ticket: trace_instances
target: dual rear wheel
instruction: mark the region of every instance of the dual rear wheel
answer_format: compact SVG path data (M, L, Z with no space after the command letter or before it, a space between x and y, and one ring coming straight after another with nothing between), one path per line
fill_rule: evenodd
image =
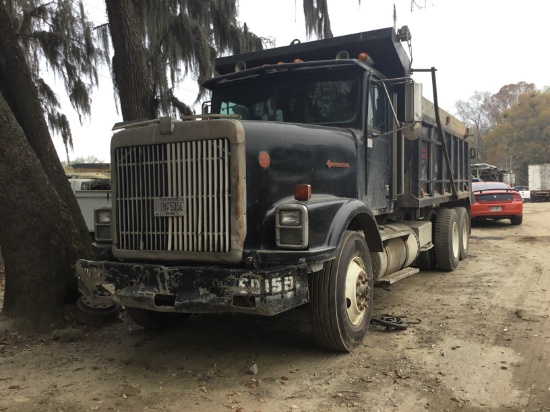
M470 217L465 207L457 207L455 208L441 208L436 212L435 223L433 229L433 238L434 248L420 253L416 261L416 266L424 270L434 270L453 271L458 265L459 261L468 258L469 251Z

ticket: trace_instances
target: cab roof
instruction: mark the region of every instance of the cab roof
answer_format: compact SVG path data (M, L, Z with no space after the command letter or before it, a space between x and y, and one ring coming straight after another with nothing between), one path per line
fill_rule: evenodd
M333 60L340 51L348 51L350 59L355 59L363 52L367 53L374 61L373 68L389 78L405 77L410 76L410 60L394 29L391 27L309 42L292 44L288 46L280 47L254 52L218 58L216 62L216 71L221 75L235 72L235 65L241 61L245 62L247 69L259 67L265 65L276 64L280 62L291 63L296 59L300 59L304 62Z

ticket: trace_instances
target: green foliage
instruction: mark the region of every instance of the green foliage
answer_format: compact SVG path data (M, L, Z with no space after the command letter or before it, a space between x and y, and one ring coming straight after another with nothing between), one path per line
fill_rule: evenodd
M516 84L509 84L502 87L499 92L492 96L487 102L486 108L487 116L490 121L491 128L504 119L501 115L506 110L510 108L518 102L519 96L525 93L535 91L536 89L533 83L520 82Z
M246 23L241 25L238 21L238 0L213 0L209 1L197 0L131 0L139 27L140 44L145 45L145 57L153 94L153 104L159 105L149 112L173 115L185 115L191 112L189 107L177 98L176 94L178 86L189 74L199 84L215 75L215 57L229 53L237 54L259 50L270 43L269 39L262 39L250 31ZM332 37L327 5L327 0L303 0L307 35L314 34L318 37ZM109 53L109 27L105 25L98 28L101 46L104 53ZM205 90L200 88L195 104L204 96ZM116 84L116 72L114 87L120 92L120 85Z
M517 183L526 184L528 179L527 172L527 166L531 164L550 163L550 91L543 91L529 90L519 95L516 103L501 112L498 124L484 137L484 147L487 158L487 162L515 173Z
M27 60L33 74L50 129L55 133L60 134L66 147L72 147L72 137L66 116L60 112L60 106L56 94L41 75L46 67L62 82L72 105L81 118L90 115L90 92L92 87L98 84L97 68L104 63L109 63L104 52L95 46L96 41L93 35L92 26L85 16L82 0L31 1L27 0L13 0L6 3L17 28L21 45L26 53Z
M201 0L131 0L139 27L135 32L140 36L139 42L144 45L145 58L151 86L154 96L153 103L159 105L150 112L169 114L190 114L190 108L178 99L174 92L186 76L191 75L200 83L213 76L215 59L218 54L232 52L239 53L263 48L262 40L249 31L246 25L240 26L236 19L237 13L237 4L235 0L215 0L206 2ZM108 53L110 45L106 40L109 36L109 26L100 26L98 31L104 53ZM115 81L115 89L120 91L119 86ZM196 101L202 97L202 89Z
M491 154L494 154L494 148L483 144L484 137L498 125L506 120L506 111L517 103L520 95L526 93L535 91L536 89L533 83L520 82L516 84L509 84L502 87L497 93L492 95L487 91L476 91L468 101L457 101L455 105L459 117L467 124L470 129L471 135L469 138L471 145L476 148L477 156L476 162L490 162L485 153L486 147L491 150ZM505 165L499 166L505 168Z

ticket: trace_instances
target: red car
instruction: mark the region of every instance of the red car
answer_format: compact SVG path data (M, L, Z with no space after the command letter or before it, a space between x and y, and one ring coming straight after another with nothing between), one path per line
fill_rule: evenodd
M472 182L472 189L474 197L474 201L470 210L472 220L489 219L497 220L504 219L510 219L512 225L521 225L523 217L523 200L520 194L506 183L500 182Z

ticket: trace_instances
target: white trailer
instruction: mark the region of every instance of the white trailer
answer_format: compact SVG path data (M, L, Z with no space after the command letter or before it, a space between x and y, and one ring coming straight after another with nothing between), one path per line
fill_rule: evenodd
M529 187L532 201L550 201L550 163L546 164L539 164L529 165L528 169Z

